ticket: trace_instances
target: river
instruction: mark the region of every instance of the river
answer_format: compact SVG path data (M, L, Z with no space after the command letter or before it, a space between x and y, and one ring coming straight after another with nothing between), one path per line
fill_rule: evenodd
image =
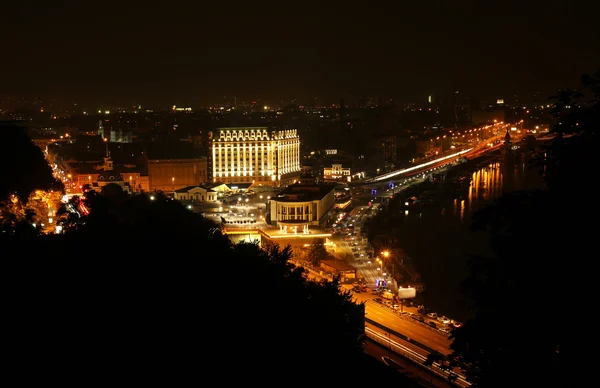
M419 197L423 203L413 205L403 211L401 225L399 225L399 244L412 259L415 266L421 274L426 287L423 297L425 306L438 313L460 320L466 320L470 314L464 302L463 296L458 290L460 284L468 272L468 259L473 255L488 252L488 234L470 231L471 217L474 212L490 204L505 191L543 188L542 176L527 161L517 160L509 171L505 171L506 163L501 156L480 161L476 164L456 167L460 172L457 177L441 179ZM462 184L454 184L460 180Z

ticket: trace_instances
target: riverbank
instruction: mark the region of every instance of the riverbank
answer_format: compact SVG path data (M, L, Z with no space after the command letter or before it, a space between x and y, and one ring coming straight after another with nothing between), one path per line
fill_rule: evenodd
M437 173L426 180L405 190L397 192L384 210L369 225L369 239L383 235L388 236L390 241L395 241L396 249L404 251L421 275L426 287L420 298L426 307L438 313L463 321L470 316L469 301L458 291L461 282L468 275L468 260L474 255L489 254L488 234L470 231L472 213L490 204L503 193L505 186L515 189L529 189L541 184L541 177L521 161L511 169L503 164L502 153L498 152L457 165Z

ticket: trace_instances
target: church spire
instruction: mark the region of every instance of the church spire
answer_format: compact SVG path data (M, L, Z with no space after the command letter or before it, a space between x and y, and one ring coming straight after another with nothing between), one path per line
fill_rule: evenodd
M106 152L105 150L106 155L104 159L104 165L103 167L104 171L109 171L113 170L113 162L111 158L109 149L108 144L108 142L105 138L105 144Z
M507 128L504 140L504 144L505 148L509 150L512 149L512 144L511 137L509 132L509 128L508 130Z

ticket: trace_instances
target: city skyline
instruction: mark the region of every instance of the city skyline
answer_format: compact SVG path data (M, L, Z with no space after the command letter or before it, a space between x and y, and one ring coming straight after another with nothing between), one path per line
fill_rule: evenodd
M336 102L342 97L349 101L368 96L380 96L404 101L425 100L429 94L450 95L454 91L489 99L514 95L547 97L558 88L578 85L579 74L596 70L600 44L589 13L575 1L566 6L557 1L519 3L508 1L499 6L483 5L465 1L453 7L439 3L397 5L387 2L378 8L304 3L302 8L264 3L259 6L235 5L227 9L214 5L189 5L165 9L121 4L116 7L107 2L93 9L66 3L60 8L43 5L25 10L11 5L14 17L2 26L2 46L8 58L0 66L4 74L9 74L0 93L0 98L31 96L65 105L75 103L91 106L141 104L154 107L171 105L200 106L228 99L251 101L255 99L307 101L317 96L327 103Z

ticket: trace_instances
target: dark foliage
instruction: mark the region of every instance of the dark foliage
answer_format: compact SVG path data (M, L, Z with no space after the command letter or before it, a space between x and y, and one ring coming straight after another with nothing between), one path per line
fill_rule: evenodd
M288 263L289 251L283 247L265 251L252 244L232 245L215 224L186 209L177 202L160 195L153 200L145 195L129 197L102 195L90 192L83 200L91 210L90 214L75 222L65 235L30 237L22 233L3 240L2 280L9 302L4 311L5 332L10 336L5 348L11 355L10 368L27 380L61 381L177 384L185 382L251 383L278 384L286 382L352 382L375 373L386 382L395 376L381 364L366 361L362 348L364 306L355 304L348 293L340 293L336 284L306 282L301 270Z
M0 185L0 201L6 199L14 193L25 201L34 190L40 190L61 189L61 184L53 178L52 171L39 147L34 144L26 133L24 127L17 122L0 122L0 130L2 137L0 144Z
M594 349L589 342L596 334L588 324L586 312L594 311L593 274L597 234L594 225L598 220L599 206L589 190L596 180L594 159L600 118L599 72L595 77L584 77L585 85L579 92L563 91L556 98L554 134L558 135L540 154L535 162L543 170L549 190L514 193L500 198L494 205L475 214L473 228L490 232L493 256L472 258L471 273L463 285L464 291L470 294L475 302L475 317L453 332L452 361L461 365L476 387L534 386L547 387L581 386L577 380L587 378L590 370L586 362Z

